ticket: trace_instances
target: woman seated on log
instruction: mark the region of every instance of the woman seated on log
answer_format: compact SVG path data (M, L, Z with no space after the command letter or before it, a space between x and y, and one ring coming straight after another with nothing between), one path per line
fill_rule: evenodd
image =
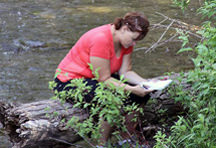
M94 91L97 86L98 80L107 83L105 84L113 83L117 87L124 87L125 91L130 91L130 101L136 103L141 104L148 101L143 97L152 91L144 88L139 85L142 82L146 80L140 76L132 70L132 66L131 59L133 48L137 41L142 40L146 35L148 31L149 26L149 22L145 16L141 13L135 12L131 12L126 14L123 18L116 18L114 23L108 24L92 29L84 34L76 43L69 52L60 63L57 70L58 71L58 69L62 70L55 80L57 84L55 89L59 92L63 90L66 85L70 83L70 80L75 79L84 78L88 85L92 86L92 92L86 97L85 101L90 102L94 95ZM102 127L103 129L101 143L105 143L108 139L111 132L111 128L108 123L104 120ZM123 75L129 84L123 84L118 81L114 75L116 73L119 75ZM93 71L100 68L98 72L99 78L97 81L92 79L94 76L89 66L89 62L93 67Z

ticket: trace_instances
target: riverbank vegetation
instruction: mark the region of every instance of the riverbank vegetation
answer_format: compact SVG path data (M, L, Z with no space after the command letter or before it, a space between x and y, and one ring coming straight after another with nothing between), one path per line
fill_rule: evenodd
M216 148L216 56L216 30L215 25L216 15L216 0L206 0L200 1L201 7L196 12L203 17L201 18L208 21L203 21L202 27L196 32L203 38L196 45L195 47L189 47L189 43L190 43L187 32L184 32L180 37L183 41L182 49L180 49L178 53L191 51L196 53L196 57L192 59L195 69L188 71L187 82L192 85L192 90L184 91L181 86L177 87L171 91L175 92L174 95L175 100L182 103L188 110L187 114L184 116L179 116L179 118L171 128L171 133L168 135L159 130L155 137L157 142L154 148L166 148L170 147L175 148ZM179 6L183 11L190 4L190 0L173 0L175 4ZM184 79L181 76L180 79Z

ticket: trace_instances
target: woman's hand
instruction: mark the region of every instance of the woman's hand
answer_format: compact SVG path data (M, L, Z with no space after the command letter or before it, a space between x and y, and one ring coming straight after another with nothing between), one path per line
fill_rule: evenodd
M144 88L139 85L135 85L137 86L133 86L132 89L132 93L137 95L141 97L143 97L153 91L155 90L149 90Z

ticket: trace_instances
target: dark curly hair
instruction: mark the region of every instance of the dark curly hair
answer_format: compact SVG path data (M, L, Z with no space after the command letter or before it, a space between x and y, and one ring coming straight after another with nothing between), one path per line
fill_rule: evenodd
M140 34L137 38L136 40L141 40L145 37L149 30L149 26L150 24L147 18L143 13L137 12L129 12L128 14L127 12L123 18L120 17L116 18L113 24L115 25L115 29L118 30L123 26L125 25L128 26L129 29L134 32L139 32Z

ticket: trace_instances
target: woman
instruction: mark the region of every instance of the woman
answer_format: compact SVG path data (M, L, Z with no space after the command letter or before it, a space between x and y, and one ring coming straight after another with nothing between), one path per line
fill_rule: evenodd
M135 102L140 104L146 101L144 98L145 95L152 91L144 88L139 85L142 82L146 80L143 78L133 71L132 72L131 56L133 48L137 41L142 40L146 35L148 31L149 23L147 19L143 14L136 12L131 12L126 14L123 18L116 18L114 23L101 26L93 29L84 34L77 42L61 62L57 68L62 70L55 80L57 84L56 89L60 91L64 90L65 85L69 84L71 79L83 78L87 81L87 85L92 85L92 93L86 97L86 101L90 102L94 93L94 89L96 88L96 84L101 81L108 85L111 83L118 87L124 86L125 91L129 91L132 93L130 98L131 102ZM102 135L102 143L107 141L109 137L111 131L111 127L104 121L102 126L103 130ZM115 78L111 75L115 73L118 73L118 75L123 75L129 84L122 84ZM93 71L100 68L98 72L99 76L98 81L92 79L94 76L90 70L89 63L93 66Z

